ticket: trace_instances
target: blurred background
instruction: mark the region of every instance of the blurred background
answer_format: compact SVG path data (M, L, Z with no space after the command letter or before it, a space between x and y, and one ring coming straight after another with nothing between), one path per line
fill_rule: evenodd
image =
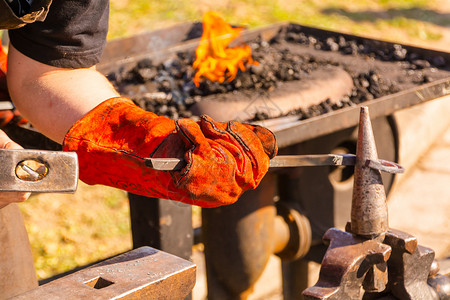
M183 22L201 22L203 14L211 10L218 12L228 23L254 28L283 21L287 21L320 28L424 47L449 51L450 41L450 0L381 0L339 1L335 0L307 1L278 0L274 1L252 0L237 1L233 0L170 1L136 0L111 0L111 11L109 40L117 39L166 27ZM56 194L34 194L27 202L19 205L23 213L33 252L38 278L42 279L132 249L128 201L126 193L116 189L99 186L88 186L80 182L78 190L74 195ZM194 226L199 223L199 210L194 208L193 218Z

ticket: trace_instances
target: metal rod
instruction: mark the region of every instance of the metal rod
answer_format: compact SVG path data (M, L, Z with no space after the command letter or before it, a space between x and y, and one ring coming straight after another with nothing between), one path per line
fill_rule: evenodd
M279 167L288 167L311 166L328 166L351 165L355 165L355 155L351 154L325 154L323 155L280 155L273 158L270 162L270 168Z
M270 160L270 168L291 167L322 166L354 166L356 163L356 156L353 154L322 154L318 155L279 155ZM156 170L165 171L170 171L181 170L186 164L184 160L180 158L145 158L144 161L146 166ZM396 163L380 159L376 160L365 160L365 166L373 169L389 173L403 173L404 169L402 166Z
M277 156L270 161L270 168L283 167L290 167L313 166L324 166L355 165L355 155L351 154L325 154L321 155L283 155ZM168 171L181 170L185 165L185 160L178 158L145 158L145 165L156 170Z

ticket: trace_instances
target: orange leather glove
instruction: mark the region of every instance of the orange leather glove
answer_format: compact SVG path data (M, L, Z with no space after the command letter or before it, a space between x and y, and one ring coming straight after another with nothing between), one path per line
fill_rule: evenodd
M141 109L128 99L119 97L107 100L95 108L75 124L66 135L63 145L64 151L74 151L78 154L80 179L89 184L101 184L119 188L140 195L169 199L204 207L214 207L234 203L244 191L255 188L268 170L270 158L276 155L277 147L274 135L268 130L262 127L243 124L237 122L219 123L204 115L198 122L188 119L172 120ZM182 170L166 172L154 170L145 166L143 159L150 157L171 157L182 158L188 163Z

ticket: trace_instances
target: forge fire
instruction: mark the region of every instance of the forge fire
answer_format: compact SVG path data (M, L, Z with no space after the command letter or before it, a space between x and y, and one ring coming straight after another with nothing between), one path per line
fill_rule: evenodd
M198 87L202 77L221 83L226 80L230 82L235 78L239 70L246 71L246 65L258 65L258 63L251 58L251 48L247 45L233 47L229 47L230 43L239 37L243 28L240 27L234 28L223 20L221 17L214 12L207 12L203 19L203 33L198 47L195 52L196 54L196 59L193 64L193 68L197 70L193 80L196 86Z

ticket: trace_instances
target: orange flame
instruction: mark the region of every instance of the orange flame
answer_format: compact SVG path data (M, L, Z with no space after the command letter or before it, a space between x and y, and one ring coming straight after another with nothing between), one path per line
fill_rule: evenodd
M230 82L236 77L238 70L245 71L245 63L249 64L258 65L258 62L254 61L251 56L251 48L247 45L240 47L228 48L228 46L233 40L239 36L243 28L233 28L214 12L207 12L203 18L203 32L200 43L196 51L196 59L193 64L194 69L198 69L193 80L197 88L201 79L205 77L212 81L217 81L221 83L226 79Z

